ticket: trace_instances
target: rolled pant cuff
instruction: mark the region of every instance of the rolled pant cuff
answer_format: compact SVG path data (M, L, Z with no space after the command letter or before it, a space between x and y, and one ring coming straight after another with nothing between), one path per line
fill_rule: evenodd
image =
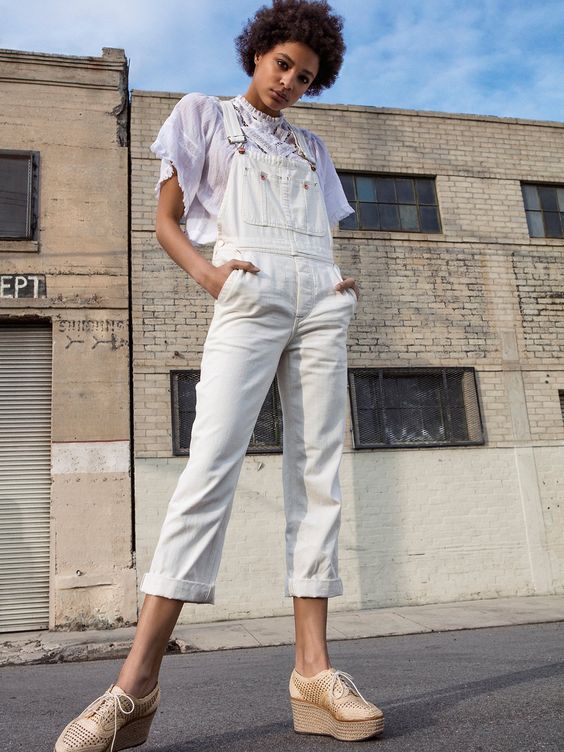
M161 596L173 599L181 600L186 602L205 603L213 604L215 601L215 586L208 584L190 581L169 578L158 574L150 573L145 573L140 586L140 590L147 594Z
M343 595L343 586L340 578L329 580L321 580L309 579L305 580L287 579L285 589L285 597L320 597L327 598Z

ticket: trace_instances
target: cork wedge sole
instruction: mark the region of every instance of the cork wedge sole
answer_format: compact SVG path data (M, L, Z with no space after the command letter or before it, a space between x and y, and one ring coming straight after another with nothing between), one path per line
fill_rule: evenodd
M307 702L291 698L291 702L293 717L294 730L299 733L330 735L339 740L350 741L365 739L376 735L382 732L384 727L384 717L355 721L343 721L335 719L331 713L326 709Z
M125 749L141 745L147 740L153 719L156 713L156 709L150 714L142 717L135 720L118 730L113 748L114 752ZM106 749L110 750L110 743Z

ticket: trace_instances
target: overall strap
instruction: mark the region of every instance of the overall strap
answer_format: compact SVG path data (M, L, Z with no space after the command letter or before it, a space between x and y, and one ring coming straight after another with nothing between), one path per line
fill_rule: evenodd
M306 158L311 164L315 166L316 162L306 142L305 138L300 138L297 127L289 126L292 132L295 140L298 146L306 157Z
M220 103L222 107L224 118L224 126L226 131L228 142L236 144L242 144L247 140L242 130L234 108L232 104L232 100L221 100Z
M236 112L231 100L220 100L224 118L224 125L229 143L243 145L247 139L241 128ZM310 151L305 139L299 137L298 131L289 125L297 145L304 155L314 170L316 163Z

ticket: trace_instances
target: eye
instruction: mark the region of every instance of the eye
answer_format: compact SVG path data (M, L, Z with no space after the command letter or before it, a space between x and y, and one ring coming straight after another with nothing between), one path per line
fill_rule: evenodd
M302 80L305 85L309 84L309 78L305 76L302 76Z
M287 65L286 61L282 60L279 60L277 61L279 65L282 65L287 67L288 63Z

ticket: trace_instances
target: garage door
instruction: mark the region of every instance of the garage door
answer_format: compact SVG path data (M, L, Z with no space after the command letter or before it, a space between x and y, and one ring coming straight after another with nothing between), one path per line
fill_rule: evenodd
M49 610L50 477L52 336L50 323L27 325L22 323L0 322L0 632L48 629Z

